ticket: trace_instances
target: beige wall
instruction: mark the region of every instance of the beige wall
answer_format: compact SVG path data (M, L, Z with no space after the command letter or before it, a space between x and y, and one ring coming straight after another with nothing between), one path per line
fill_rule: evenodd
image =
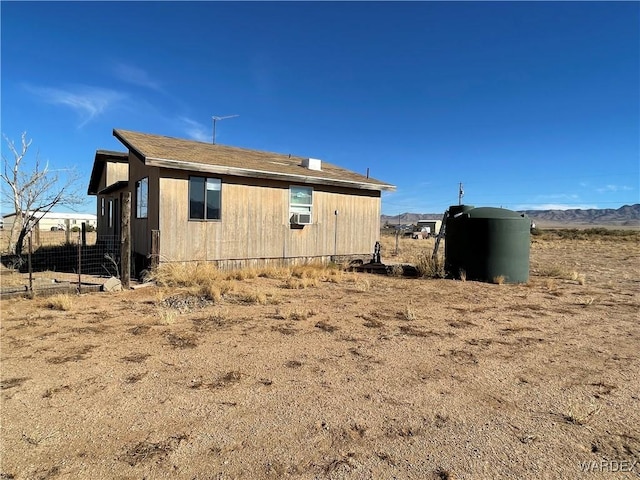
M97 206L96 210L97 220L97 228L98 236L111 236L119 233L116 222L120 222L120 219L113 218L113 226L109 228L109 215L110 205L113 206L115 201L120 206L120 198L122 189L105 195L101 194L97 195ZM119 181L128 181L129 167L128 163L122 163L106 162L98 185L98 192L109 186ZM105 206L103 216L102 212L102 199L104 199ZM119 216L119 208L114 213Z
M373 252L374 244L379 239L380 205L380 191L350 191L338 188L314 186L313 211L313 224L294 230L289 223L289 183L252 179L241 179L222 176L221 221L188 221L188 172L171 171L163 170L160 185L161 192L159 222L162 261L221 260L308 257L340 255L368 254ZM339 212L336 218L335 209Z

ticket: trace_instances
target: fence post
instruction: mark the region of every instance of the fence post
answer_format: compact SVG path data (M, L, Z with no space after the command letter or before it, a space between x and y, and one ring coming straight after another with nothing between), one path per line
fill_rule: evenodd
M83 247L86 247L86 223L84 222L82 222L81 226L82 242L81 242Z
M152 230L151 245L151 268L154 269L159 266L160 239L160 230Z
M33 294L33 283L32 256L32 238L31 231L28 236L28 263L29 285L29 290L30 294Z
M80 236L82 235L79 231L78 238L78 252L77 256L78 258L78 285L77 290L79 295L81 292L81 264L82 264L81 260L82 244Z
M120 254L121 264L121 283L123 288L128 289L130 285L131 246L131 231L130 227L131 207L131 192L125 192L122 194L121 231L121 250Z

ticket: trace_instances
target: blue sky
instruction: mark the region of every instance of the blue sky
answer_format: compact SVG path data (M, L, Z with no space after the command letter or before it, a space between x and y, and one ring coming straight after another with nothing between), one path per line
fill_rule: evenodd
M457 202L458 182L464 182L465 203L516 209L573 208L615 208L640 201L640 2L356 2L352 3L244 2L108 2L1 2L1 130L16 142L26 130L41 158L57 169L76 168L83 178L82 191L86 189L96 149L125 149L112 135L113 127L211 142L213 116L240 115L217 122L216 143L318 158L350 169L396 185L398 191L383 194L383 213L438 212ZM94 211L95 198L88 197L84 211Z

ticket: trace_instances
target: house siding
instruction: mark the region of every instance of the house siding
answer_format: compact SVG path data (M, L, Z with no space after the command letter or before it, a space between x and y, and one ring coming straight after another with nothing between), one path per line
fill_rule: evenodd
M225 267L257 266L269 263L289 263L316 258L326 260L334 256L369 255L379 237L380 192L314 185L313 210L313 223L298 229L292 228L289 222L289 188L291 184L287 182L223 176L216 176L222 180L221 201L221 221L192 221L188 220L189 172L162 169L160 173L159 189L162 193L159 203L160 261L214 261ZM336 221L335 209L339 212Z
M109 237L119 234L119 230L120 218L113 218L113 227L109 227L109 221L108 223L110 205L114 205L116 201L118 206L121 205L121 194L123 190L119 190L104 194L97 194L97 210L96 208L98 238L103 237ZM129 170L128 163L121 163L107 162L105 165L101 175L97 190L101 191L117 182L128 180ZM102 215L102 198L105 202L105 208L104 215ZM114 213L119 216L120 210L118 207Z
M131 235L132 251L140 255L147 256L151 253L151 231L159 229L159 168L146 166L140 157L136 156L135 152L129 151L129 180L128 191L131 192ZM146 177L149 177L148 192L148 205L147 218L136 218L136 182Z

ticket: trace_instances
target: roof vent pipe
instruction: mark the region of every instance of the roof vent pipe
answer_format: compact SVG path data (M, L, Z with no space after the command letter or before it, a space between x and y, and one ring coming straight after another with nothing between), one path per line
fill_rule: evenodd
M312 170L321 171L321 161L320 159L308 158L303 158L302 161L302 167L309 168L307 169Z

